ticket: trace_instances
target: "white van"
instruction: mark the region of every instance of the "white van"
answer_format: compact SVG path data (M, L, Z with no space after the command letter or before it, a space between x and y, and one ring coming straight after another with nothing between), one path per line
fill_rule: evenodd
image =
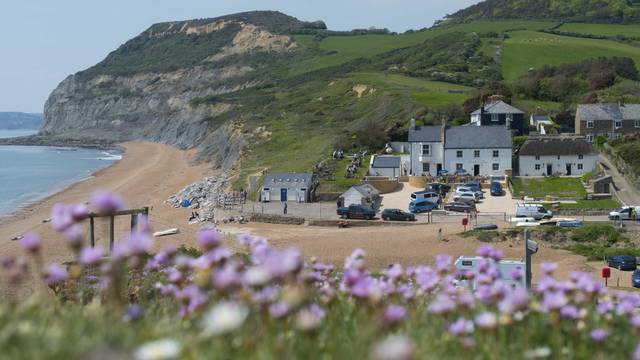
M500 274L500 279L507 285L512 287L519 286L525 287L525 277L523 276L519 279L513 279L512 275L514 271L518 269L522 271L524 276L525 266L524 261L512 260L503 260L496 262L493 260L487 259L477 256L469 257L471 256L460 256L454 263L457 270L461 273L471 272L475 274L479 265L482 260L491 262L495 264ZM472 281L471 287L474 291L477 286L475 276Z
M549 219L553 217L553 213L545 208L539 204L516 204L516 217L530 217L536 220Z
M437 204L441 203L440 202L440 197L438 193L427 191L421 191L419 192L415 192L410 195L411 200L409 201L413 202L417 200L420 200L425 199Z
M640 206L625 206L621 208L616 210L609 213L609 219L612 220L633 220L632 211L634 207L636 211L636 219L640 219Z

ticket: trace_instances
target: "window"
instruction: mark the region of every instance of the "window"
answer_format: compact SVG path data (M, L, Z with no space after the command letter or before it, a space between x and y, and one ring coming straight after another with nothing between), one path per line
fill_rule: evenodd
M474 150L474 158L479 158L480 156L480 150Z
M580 163L578 164L577 165L578 170L583 170L583 164Z
M425 156L430 156L430 145L428 144L423 144L422 147L422 155Z
M578 154L578 159L582 160L584 157L581 153L579 156Z
M616 129L620 129L622 126L622 121L620 120L615 120L615 124L614 125Z
M494 158L498 158L499 156L499 150L493 150L493 156Z
M538 155L536 155L535 158L535 160L540 160L540 156Z
M586 140L589 142L593 142L594 138L593 134L587 134L586 136Z
M462 158L463 156L463 151L459 150L456 153L456 157L458 158Z
M535 170L541 170L541 165L539 164L535 164Z
M618 139L622 137L622 134L618 133L615 133L614 136L615 139Z
M561 157L560 156L559 154L557 157L557 158L559 161Z
M586 128L594 128L594 122L592 121L587 121L586 124Z
M494 122L498 122L499 120L499 114L491 114L491 121Z
M497 163L493 163L492 166L493 171L498 171L499 169L499 164Z
M635 120L634 123L634 127L636 128L640 128L640 120Z
M459 163L457 163L456 166L456 170L463 170L463 164Z
M422 165L422 169L423 173L430 173L430 163L423 163Z

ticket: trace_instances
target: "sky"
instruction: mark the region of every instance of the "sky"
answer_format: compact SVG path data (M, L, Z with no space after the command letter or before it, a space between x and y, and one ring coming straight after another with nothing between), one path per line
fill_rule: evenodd
M323 20L331 30L348 30L373 26L399 32L431 26L434 21L478 1L475 0L251 0L55 0L2 0L0 7L0 111L42 112L47 97L56 86L69 75L90 67L105 58L108 53L157 22L215 17L243 11L256 10L277 10L305 21Z

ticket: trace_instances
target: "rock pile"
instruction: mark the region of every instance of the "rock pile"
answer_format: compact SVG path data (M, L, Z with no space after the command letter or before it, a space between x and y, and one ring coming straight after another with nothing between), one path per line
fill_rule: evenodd
M225 199L229 196L225 191L227 183L227 177L224 175L204 178L194 183L189 185L175 195L170 197L166 202L176 207L186 207L194 209L199 209L200 218L208 220L213 219L213 212L215 208L225 204Z

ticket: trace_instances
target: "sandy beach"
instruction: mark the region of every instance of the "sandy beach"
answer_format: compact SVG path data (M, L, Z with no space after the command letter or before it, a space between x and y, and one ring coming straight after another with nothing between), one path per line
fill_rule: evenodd
M94 174L92 178L75 184L60 192L11 216L0 219L0 257L23 254L17 241L11 241L12 237L33 231L41 237L43 244L43 255L46 263L69 261L73 259L73 253L69 250L61 236L42 220L49 218L52 206L57 203L81 203L88 200L91 193L98 189L109 190L119 194L126 200L129 208L150 206L150 217L155 229L160 230L177 226L181 231L178 235L159 239L157 246L161 247L167 242L193 244L194 234L197 229L185 226L191 210L174 208L164 202L167 198L187 185L212 172L207 164L193 166L192 161L196 151L184 151L162 144L147 142L127 142L120 145L127 149L122 159L113 165ZM106 247L108 241L106 224L99 222L96 234L98 242ZM122 234L128 230L128 219L122 219L116 226L116 232Z

